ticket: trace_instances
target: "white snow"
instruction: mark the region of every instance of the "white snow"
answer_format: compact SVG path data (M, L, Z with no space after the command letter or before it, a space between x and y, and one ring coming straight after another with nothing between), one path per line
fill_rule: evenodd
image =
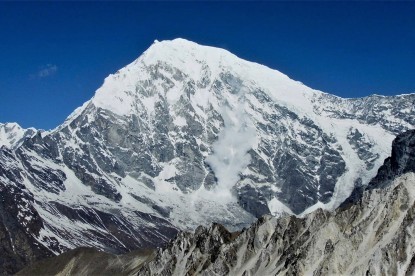
M215 190L217 194L225 198L231 197L231 188L236 184L239 179L239 174L250 162L250 156L246 153L258 143L258 139L255 127L248 116L244 112L244 92L240 92L239 99L233 99L232 103L223 105L221 114L224 121L224 126L221 131L217 140L213 146L213 153L204 160L210 165L218 179L218 184Z
M342 157L346 164L346 171L338 180L331 201L327 204L318 203L315 205L310 207L302 213L302 215L307 214L319 208L332 210L338 207L350 194L354 188L355 180L360 177L362 179L362 183L366 183L375 176L377 169L390 154L392 141L396 137L377 125L365 125L360 123L356 120L344 119L340 120L340 119L329 118L321 116L315 118L321 128L327 133L331 133L338 140L338 144L342 147ZM373 169L368 171L364 162L360 159L347 140L347 136L351 128L357 129L374 144L373 152L380 154ZM382 136L382 140L378 138Z
M124 116L136 111L134 102L136 97L136 85L138 81L148 79L149 75L144 70L146 66L154 65L161 61L172 65L176 68L185 73L188 79L199 81L205 76L204 68L209 68L210 78L215 80L224 70L230 70L243 79L251 87L261 86L273 99L295 111L303 114L312 112L312 106L309 99L315 94L321 92L308 88L301 83L290 79L285 75L278 71L253 62L246 61L223 49L201 45L182 39L174 39L176 40L156 42L141 56L137 60L105 79L104 84L96 92L92 101L95 106L110 110L116 114ZM174 103L181 94L179 88L168 91L167 98ZM195 97L201 106L205 106L208 96L203 92L199 92Z
M291 210L275 197L273 197L268 203L268 207L270 211L273 216L280 216L286 214L292 215L293 214Z
M34 128L30 128L26 129L22 128L19 124L15 123L0 123L0 147L5 146L9 148L14 148L18 146L22 141L25 137L35 134L38 131Z
M185 118L181 116L177 116L174 120L173 123L178 126L186 126L187 124L187 122Z

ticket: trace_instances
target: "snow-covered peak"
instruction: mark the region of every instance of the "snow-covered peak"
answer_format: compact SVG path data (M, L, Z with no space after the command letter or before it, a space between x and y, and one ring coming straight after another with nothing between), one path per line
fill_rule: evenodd
M36 132L36 129L32 128L25 129L20 126L19 124L13 122L11 123L0 123L0 147L5 146L11 148L17 147L23 139L32 135Z
M180 69L184 73L194 78L199 78L201 69L200 67L202 63L208 65L211 69L217 69L225 67L238 67L246 65L248 62L239 58L228 51L223 49L209 46L204 46L184 39L178 38L179 39L161 41L161 42L156 41L151 46L137 61L142 61L147 64L155 64L160 61L169 63Z
M258 90L265 91L270 97L293 110L310 113L312 109L311 99L316 94L322 93L307 87L301 83L290 79L289 77L278 71L257 63L247 61L239 58L228 51L220 48L205 46L183 39L160 41L155 41L137 60L106 78L102 87L98 89L92 101L95 106L109 110L118 115L128 115L137 111L137 99L143 99L145 95L140 95L140 87L146 82L154 82L154 69L157 65L167 79L166 83L172 81L173 86L167 88L161 83L156 83L159 87L158 91L168 93L172 91L176 94L184 93L183 84L191 82L196 83L204 82L210 94L212 87L222 74L229 74L240 80L241 89L251 92ZM179 80L175 77L179 76L184 77Z

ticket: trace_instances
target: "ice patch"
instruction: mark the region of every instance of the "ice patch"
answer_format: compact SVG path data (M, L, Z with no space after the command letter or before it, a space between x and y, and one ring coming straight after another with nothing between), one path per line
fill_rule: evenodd
M178 126L181 127L186 126L187 124L187 122L185 118L181 116L177 116L174 120L173 123Z
M285 214L293 215L292 211L280 201L275 197L268 202L268 207L270 211L273 216L279 216Z

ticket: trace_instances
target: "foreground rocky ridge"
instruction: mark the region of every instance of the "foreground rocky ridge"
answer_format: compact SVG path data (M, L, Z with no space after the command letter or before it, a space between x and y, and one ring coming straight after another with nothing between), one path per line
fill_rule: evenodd
M49 275L117 275L135 275L141 267L143 265L148 261L154 259L155 255L155 250L136 250L123 255L114 255L109 253L101 252L92 248L82 248L82 247L64 253L58 256L48 259L40 261L20 271L16 275L20 275L24 276L31 275L40 275L44 276Z
M220 226L214 225L210 228L197 229L194 234L181 234L164 250L160 250L155 259L142 267L137 275L292 275L413 275L415 267L415 228L414 224L415 212L414 198L415 194L415 174L409 173L396 179L392 185L382 190L375 189L366 192L358 203L346 209L331 213L320 209L302 218L291 216L277 219L267 216L259 220L251 227L242 231L235 239L230 239L231 233L223 230Z
M242 60L222 49L203 46L181 39L171 41L155 42L140 58L108 77L92 99L73 112L64 123L52 131L35 133L18 139L11 140L0 149L0 186L14 200L6 206L17 217L3 216L6 221L1 247L9 248L15 234L10 229L18 228L33 248L46 248L49 254L58 254L77 247L88 246L111 253L122 253L137 249L164 245L180 230L192 231L199 225L207 226L216 221L234 232L246 227L263 215L302 214L320 207L332 210L347 198L354 187L367 184L390 151L390 144L396 134L415 126L415 94L390 97L373 96L359 99L344 99L311 89L279 72L258 64ZM19 200L22 194L28 200Z
M371 275L412 275L415 271L415 176L413 163L415 159L415 130L400 135L394 140L391 158L385 161L385 166L381 167L378 174L371 183L376 183L365 189L355 201L332 212L319 209L303 217L287 216L279 218L267 216L261 218L251 226L239 232L229 232L221 224L214 224L210 227L199 226L194 233L180 232L164 249L160 249L148 259L140 261L132 275L190 275ZM388 164L390 159L394 159L399 166L394 166L389 171ZM68 263L61 271L71 272ZM29 272L34 271L29 267L24 271ZM388 177L384 177L385 171L389 172Z

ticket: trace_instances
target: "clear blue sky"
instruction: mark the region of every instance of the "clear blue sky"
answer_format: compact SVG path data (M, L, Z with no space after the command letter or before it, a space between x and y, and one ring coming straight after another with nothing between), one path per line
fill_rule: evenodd
M150 46L153 41L181 37L203 44L224 48L245 59L261 63L278 70L313 88L345 97L359 97L375 93L389 95L415 92L415 3L407 2L338 2L334 3L320 2L259 2L203 2L96 2L34 3L28 2L12 3L2 2L0 9L0 122L17 122L25 127L31 126L47 129L56 127L78 106L93 96L94 92L102 83L104 78L135 59Z

